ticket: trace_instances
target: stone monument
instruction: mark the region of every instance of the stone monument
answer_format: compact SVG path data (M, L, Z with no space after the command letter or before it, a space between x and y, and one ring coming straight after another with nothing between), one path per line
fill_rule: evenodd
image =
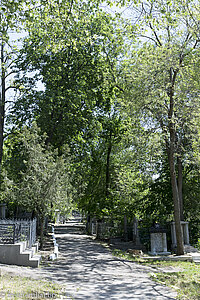
M5 219L6 215L6 204L4 203L0 203L0 219Z
M184 243L184 245L190 245L189 242L189 230L188 226L189 222L187 222L181 221L182 234ZM172 245L172 249L175 249L177 246L176 234L175 227L175 222L172 222L171 225L171 231Z
M141 244L139 234L138 225L138 221L136 217L134 218L133 227L133 242L134 242L136 246L141 246Z
M162 228L158 223L155 223L153 227L151 227L150 232L151 250L152 251L148 253L151 255L167 255L171 254L171 253L167 251L167 244L166 233L166 229Z

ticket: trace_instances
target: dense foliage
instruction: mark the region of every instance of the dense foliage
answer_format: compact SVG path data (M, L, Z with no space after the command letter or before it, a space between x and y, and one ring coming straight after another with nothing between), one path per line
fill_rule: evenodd
M3 27L1 58L1 72L2 89L0 101L0 140L0 162L2 157L1 148L5 139L1 178L2 202L6 198L11 208L29 210L41 217L51 216L55 208L59 208L65 213L69 210L72 202L86 215L100 219L105 218L122 222L125 215L130 222L134 217L141 218L149 223L175 220L179 254L183 254L183 242L181 237L180 220L191 221L192 239L195 244L199 236L199 134L200 130L199 123L199 2L184 0L165 1L155 0L120 3L116 1L115 13L110 2L104 6L97 1L40 1L23 2L24 9L13 1L3 5L5 16L11 16L0 20ZM14 102L6 115L6 81L5 54L9 57L14 75L11 87L15 89ZM26 34L21 42L21 50L9 52L9 28L15 31L19 24ZM8 137L3 138L6 129L9 133Z

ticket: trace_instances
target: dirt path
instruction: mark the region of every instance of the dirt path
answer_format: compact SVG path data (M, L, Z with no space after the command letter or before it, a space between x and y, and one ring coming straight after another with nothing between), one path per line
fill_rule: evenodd
M31 276L32 278L49 279L58 282L63 286L66 296L61 299L88 300L98 300L102 299L107 300L121 299L122 300L131 299L171 300L176 298L176 293L165 287L157 284L150 279L148 274L153 271L151 268L134 263L125 261L112 256L110 252L105 248L86 235L81 234L77 223L71 222L67 224L56 227L56 238L59 245L59 259L42 266L38 269L33 269L22 267L0 265L0 269L25 276Z

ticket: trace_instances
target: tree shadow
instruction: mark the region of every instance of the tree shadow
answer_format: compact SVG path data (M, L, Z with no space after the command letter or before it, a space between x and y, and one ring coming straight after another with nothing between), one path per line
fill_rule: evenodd
M175 299L175 293L171 293L167 288L158 285L149 279L148 274L148 267L143 266L121 259L116 258L111 255L110 251L84 234L84 228L78 224L73 223L55 227L56 240L59 245L59 257L56 261L50 262L48 266L42 266L41 270L46 278L62 284L65 289L65 296L77 299L150 299L164 299L168 300Z

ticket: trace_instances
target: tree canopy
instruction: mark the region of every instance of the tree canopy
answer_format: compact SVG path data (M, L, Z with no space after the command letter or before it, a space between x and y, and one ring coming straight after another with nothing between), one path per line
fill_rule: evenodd
M7 130L10 135L6 138L4 148L2 189L6 189L6 177L21 194L20 198L22 202L17 204L35 211L35 201L42 204L44 214L51 214L53 198L69 206L67 194L73 196L73 201L84 213L101 219L105 217L120 219L125 215L132 219L136 216L149 219L153 222L161 219L166 222L174 219L176 226L177 245L179 255L184 253L180 221L189 220L196 224L200 221L194 211L195 203L198 203L199 157L199 75L199 2L184 0L165 1L155 0L127 2L117 1L106 5L117 4L117 14L109 13L99 1L50 1L3 2L1 25L1 85L2 89L0 101L0 152L3 146L6 99L6 79L11 69L15 75L11 86L17 91L14 103L6 116L8 121ZM9 29L16 30L20 25L26 33L19 51L9 44ZM189 205L191 198L189 190L194 183L194 194L193 205ZM20 149L25 149L26 138L28 147L25 155ZM34 192L34 185L42 187ZM45 185L53 179L55 184ZM35 136L31 133L35 127ZM46 171L46 177L40 174ZM62 158L67 154L68 160Z

